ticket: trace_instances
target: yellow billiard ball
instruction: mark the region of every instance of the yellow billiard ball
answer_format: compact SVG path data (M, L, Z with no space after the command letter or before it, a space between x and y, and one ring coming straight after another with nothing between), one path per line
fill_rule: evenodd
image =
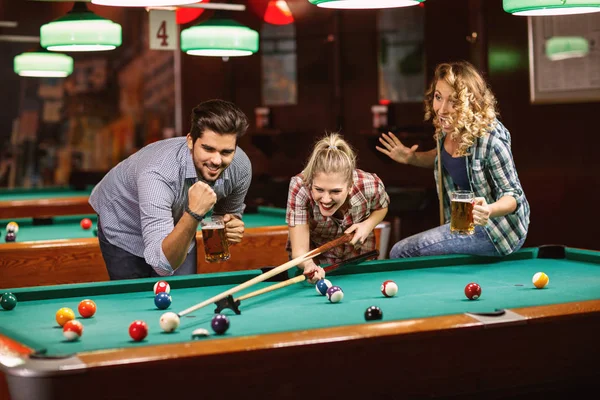
M65 307L59 309L56 313L56 320L58 324L62 327L69 321L75 319L75 314L72 309Z
M538 272L533 276L532 281L535 287L539 289L543 288L549 283L549 279L548 275L543 272Z

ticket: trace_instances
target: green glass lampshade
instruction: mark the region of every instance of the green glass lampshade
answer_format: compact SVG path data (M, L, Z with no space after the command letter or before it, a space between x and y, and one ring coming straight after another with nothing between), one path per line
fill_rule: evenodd
M102 51L111 50L121 45L122 41L122 30L120 25L105 18L99 16L88 10L85 4L76 2L73 8L68 14L42 26L40 29L40 42L42 47L52 51Z
M14 70L18 75L28 77L65 77L69 75L73 72L73 58L67 55L58 53L54 53L42 50L34 52L26 52L14 57Z
M228 57L235 56L247 56L256 53L259 47L259 33L231 19L212 19L181 31L181 50L189 55Z
M545 51L546 55L550 60L555 61L586 56L589 52L589 45L588 40L582 37L570 37L565 36L561 37L552 37L545 42Z
M308 0L312 4L323 8L342 9L372 9L393 8L411 6L424 2L426 0Z
M503 0L503 7L506 12L516 15L533 16L543 16L560 15L579 14L596 12L600 12L600 0Z
M191 4L200 2L202 0L91 0L91 3L99 5L111 6L126 7L137 7L160 6L173 6Z

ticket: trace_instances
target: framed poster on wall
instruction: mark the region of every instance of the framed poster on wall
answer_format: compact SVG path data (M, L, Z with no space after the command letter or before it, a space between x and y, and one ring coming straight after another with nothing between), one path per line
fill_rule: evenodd
M528 17L530 93L530 101L535 104L554 103L600 102L600 13L588 14L533 17Z

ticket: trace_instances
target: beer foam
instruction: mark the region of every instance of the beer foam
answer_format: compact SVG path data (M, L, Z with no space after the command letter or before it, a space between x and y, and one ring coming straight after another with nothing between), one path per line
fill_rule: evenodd
M473 201L472 199L453 199L452 202L470 203L474 202Z
M221 223L217 222L214 222L210 223L206 223L200 228L205 229L224 229L224 225Z

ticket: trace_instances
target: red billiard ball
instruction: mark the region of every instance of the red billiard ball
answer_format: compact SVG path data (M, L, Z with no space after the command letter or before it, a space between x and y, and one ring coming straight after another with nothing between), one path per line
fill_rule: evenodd
M88 318L92 317L95 313L97 308L95 302L89 299L85 299L80 302L78 306L78 311L82 318Z
M477 300L481 295L482 290L481 289L480 285L476 284L478 283L471 283L467 284L464 290L466 297L471 300Z
M137 321L132 322L129 327L129 334L134 341L141 341L147 336L148 332L148 328L147 324L143 321L139 320L135 320Z
M91 228L92 227L92 223L91 219L87 218L85 218L81 220L80 224L82 228L86 230Z

